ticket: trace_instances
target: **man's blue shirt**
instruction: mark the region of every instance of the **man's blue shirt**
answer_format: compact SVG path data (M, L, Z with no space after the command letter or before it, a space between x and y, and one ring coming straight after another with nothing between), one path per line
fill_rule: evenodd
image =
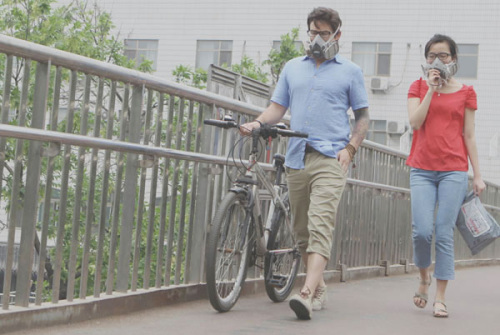
M325 61L318 68L314 59L306 56L293 59L287 63L281 73L271 101L290 109L291 117L291 129L310 134L308 139L291 137L289 141L286 158L286 166L295 169L303 169L306 143L325 156L336 158L338 152L348 144L350 131L349 116L347 112L350 107L354 110L368 107L368 103L362 71L358 66L338 54L334 59Z

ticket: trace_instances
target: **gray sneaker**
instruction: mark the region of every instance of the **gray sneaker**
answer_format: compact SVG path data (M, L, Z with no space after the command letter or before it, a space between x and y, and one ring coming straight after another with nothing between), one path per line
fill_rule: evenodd
M327 286L321 287L318 286L315 291L312 300L312 310L315 311L319 311L326 307L327 297Z
M312 311L311 294L307 295L309 296L304 296L300 294L296 294L290 299L289 304L290 308L294 311L297 317L298 318L302 320L309 320L311 319Z

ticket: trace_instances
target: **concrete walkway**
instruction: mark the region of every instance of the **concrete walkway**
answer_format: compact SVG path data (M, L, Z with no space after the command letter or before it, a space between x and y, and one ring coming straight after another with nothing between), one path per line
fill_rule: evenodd
M430 288L430 301L425 309L418 309L413 305L412 297L418 286L417 273L341 283L329 283L328 288L328 309L314 313L312 321L299 321L286 303L277 304L270 301L265 294L242 297L229 313L216 313L206 300L153 309L136 313L70 325L10 333L14 335L34 334L39 335L80 334L121 335L192 334L362 334L375 335L379 334L458 335L500 335L500 265L488 267L463 268L456 271L456 280L449 283L447 301L450 317L446 319L437 319L432 316L432 298L435 291L435 279Z

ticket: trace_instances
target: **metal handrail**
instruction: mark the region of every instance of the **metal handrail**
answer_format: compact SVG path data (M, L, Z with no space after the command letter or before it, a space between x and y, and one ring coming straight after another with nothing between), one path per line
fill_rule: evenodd
M262 114L263 108L209 92L177 83L135 70L129 69L102 61L92 59L60 50L41 45L0 34L0 50L5 53L37 61L43 63L49 63L55 66L59 66L113 80L136 85L142 86L163 92L193 100L210 105L215 104L220 107L238 112L242 112L256 116Z
M44 142L50 142L107 150L112 150L116 151L178 159L188 160L196 162L233 165L242 165L240 162L248 164L248 161L243 160L239 160L235 162L229 161L224 157L160 147L151 146L122 141L106 139L61 132L44 130L1 124L0 125L0 137L8 137L26 140L32 140ZM262 166L267 170L273 170L273 165L263 163Z
M218 164L232 166L242 166L250 164L247 160L228 160L224 157L199 153L132 143L123 141L105 139L81 135L45 130L0 124L0 137L8 137L26 140L32 140L44 142L52 142L60 144L65 144L105 150L109 150L176 159L180 159L209 164ZM350 184L376 189L404 194L410 194L410 189L398 187L383 184L364 181L348 178L347 181ZM258 163L267 171L274 171L273 164L262 163ZM497 207L489 206L493 208Z

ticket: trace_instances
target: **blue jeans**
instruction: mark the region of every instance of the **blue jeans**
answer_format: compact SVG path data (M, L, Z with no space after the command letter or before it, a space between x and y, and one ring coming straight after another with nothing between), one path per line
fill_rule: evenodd
M431 264L431 245L433 232L435 227L435 262L434 277L441 280L449 280L454 279L454 228L459 211L465 197L468 185L468 176L466 171L433 171L411 168L410 177L413 237L414 259L415 265L420 268L428 268Z

